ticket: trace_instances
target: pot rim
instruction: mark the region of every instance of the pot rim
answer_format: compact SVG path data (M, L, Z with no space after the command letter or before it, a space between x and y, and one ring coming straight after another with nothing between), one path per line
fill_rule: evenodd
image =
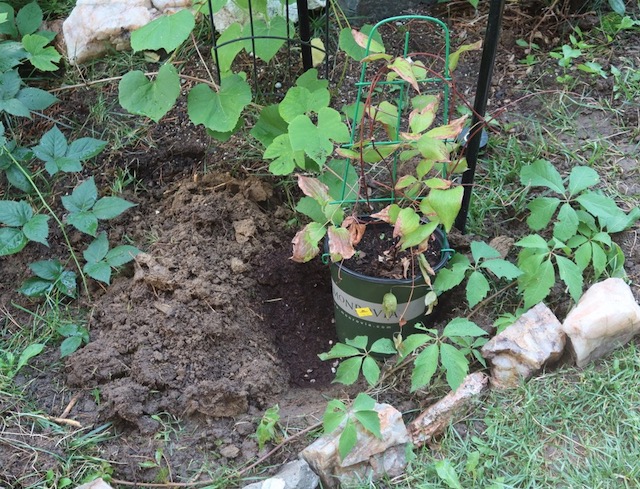
M341 272L345 272L353 277L366 280L370 282L382 284L415 285L418 280L422 278L422 273L418 272L413 278L403 279L398 279L370 276L354 271L349 268L342 262L330 262L330 266L339 268ZM436 272L444 267L451 257L453 251L449 249L449 244L445 233L440 227L436 227L434 234L442 246L441 251L441 258L437 265L432 268ZM361 219L368 220L372 225L381 224L388 224L383 221L377 221L367 216ZM324 241L324 251L328 254L328 244L329 240L327 236ZM418 284L420 287L422 284Z

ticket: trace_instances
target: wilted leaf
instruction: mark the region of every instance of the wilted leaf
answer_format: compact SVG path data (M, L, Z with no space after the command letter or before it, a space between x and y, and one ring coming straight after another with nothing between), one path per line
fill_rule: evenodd
M336 262L345 259L345 260L350 258L356 253L351 242L349 231L344 228L338 228L334 226L330 226L328 230L329 246L332 261Z
M308 224L296 234L292 241L293 247L293 253L292 260L299 263L306 263L319 254L319 250L318 243L324 236L326 232L326 228L320 223L313 222Z

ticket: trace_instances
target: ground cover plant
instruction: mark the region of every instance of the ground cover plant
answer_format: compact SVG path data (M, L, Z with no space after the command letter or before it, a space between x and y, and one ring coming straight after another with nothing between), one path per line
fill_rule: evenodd
M458 252L449 273L434 283L448 312L438 319L436 330L421 332L413 343L377 345L376 349L400 348L401 362L378 366L361 339L340 347L344 363L316 358L334 346L328 271L318 262L300 265L290 262L290 241L306 218L292 211L300 196L293 181L267 174L272 159L263 159L266 143L243 132L213 144L204 128L191 126L184 94L156 125L120 109L117 82L99 80L124 76L131 69L159 73L161 66L146 63L143 53L115 55L84 68L56 72L67 83L32 70L23 38L38 32L18 23L0 46L15 54L6 84L4 162L0 198L4 204L2 232L15 238L15 253L0 257L0 410L0 481L10 487L68 487L101 475L119 488L133 481L161 484L188 483L206 487L235 487L268 473L275 463L294 456L306 434L318 430L325 411L328 429L345 419L377 429L369 414L372 399L391 401L410 416L461 378L461 364L441 353L455 347L469 369L480 339L521 312L526 303L541 297L562 317L582 288L598 277L628 275L637 299L640 276L636 216L638 204L637 53L637 4L586 15L572 16L560 1L550 7L508 5L496 69L489 143L479 167L470 222L472 237L450 236ZM581 372L568 368L542 376L512 393L495 394L468 419L451 427L439 445L418 453L404 477L379 483L381 487L530 487L571 485L633 487L639 476L628 459L640 429L634 416L637 352L634 345ZM445 18L462 45L481 40L483 1L477 11L466 3L445 5L433 12ZM190 62L180 64L185 95L198 79L210 79L189 42L176 50L174 61L191 48ZM473 92L478 56L472 52L462 58L455 77L460 93ZM61 101L47 107L27 106L30 118L9 112L21 100L31 103L28 87L52 94ZM118 261L118 245L144 250L128 268ZM257 468L251 468L261 454L295 434L299 436ZM353 101L353 87L348 82L335 89L336 106ZM358 66L343 58L332 59L337 74L346 66L346 80L353 80ZM266 108L247 106L245 130L257 125ZM367 384L330 386L335 370L347 384L362 371ZM127 211L104 221L101 207L116 202ZM564 66L551 53L564 53L564 45L581 51ZM546 266L545 281L531 290L532 268ZM43 297L28 298L16 292L24 284L36 285ZM394 25L384 35L397 42L406 26ZM499 276L513 266L524 271L510 282ZM416 52L428 45L427 34L413 38ZM494 237L517 243L506 255ZM69 296L72 272L79 280L75 300ZM40 194L28 186L19 167L28 171ZM207 53L211 41L195 40L200 52ZM81 138L90 149L78 153ZM327 411L326 396L336 399ZM342 448L349 449L349 429Z

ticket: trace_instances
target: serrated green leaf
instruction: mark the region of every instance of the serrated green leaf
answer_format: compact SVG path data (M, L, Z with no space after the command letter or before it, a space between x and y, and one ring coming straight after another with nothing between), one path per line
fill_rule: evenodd
M60 354L61 352L60 358L65 358L73 353L78 350L82 343L82 336L72 336L67 338L61 343L60 348Z
M586 269L591 262L592 258L592 243L585 240L585 242L578 246L574 253L574 258L576 263L580 268L582 270Z
M62 56L53 46L47 46L51 40L41 35L35 34L24 35L22 42L24 48L28 53L27 58L34 67L42 71L55 71L59 68L55 63L59 62Z
M131 71L124 75L119 84L119 102L122 107L133 114L146 116L157 122L173 107L180 93L180 80L177 72L173 65L167 63L162 65L153 81L149 80L142 71Z
M481 272L477 271L472 272L468 279L466 287L466 297L470 308L472 308L485 298L490 290L490 286L485 276Z
M466 376L468 372L469 363L464 354L459 350L453 346L446 343L440 344L440 357L442 365L445 371L445 376L448 384L452 390L456 390L460 385Z
M343 402L336 399L331 399L328 403L323 416L323 428L325 433L332 433L347 417L347 409Z
M49 216L40 214L36 214L23 226L22 230L27 238L31 241L37 242L49 247L47 239L49 232L49 228L48 224Z
M103 197L96 202L92 210L96 217L101 220L108 220L116 217L120 215L128 209L137 205L118 197Z
M361 350L365 350L367 348L368 340L367 336L361 335L363 336L357 336L353 338L344 340L348 345L353 346Z
M61 292L70 297L75 297L76 295L77 284L76 283L77 278L75 272L67 270L64 270L60 275L58 280L56 283L56 288Z
M523 294L525 302L525 308L529 308L544 300L549 294L551 289L555 283L555 272L552 264L549 259L545 259L539 265L532 267L534 270L526 269L527 265L524 261L521 266L525 273L519 277L518 281L519 287L519 291Z
M68 215L67 222L78 230L82 232L91 236L95 236L97 231L98 225L98 220L95 216L90 210L86 212L74 212Z
M202 124L207 128L214 131L223 132L231 131L236 125L243 110L252 101L251 88L238 74L223 78L219 92L214 92L206 84L198 84L191 90L188 96L188 112L193 124Z
M97 139L88 137L84 137L70 143L67 151L66 156L80 161L84 161L97 155L104 149L107 143L104 141Z
M338 447L339 452L341 459L344 459L354 447L357 441L357 433L356 428L353 422L349 419L346 424L342 433L339 440Z
M183 9L173 14L161 16L139 29L135 30L131 33L131 46L134 52L146 50L156 50L163 49L169 52L173 51L185 41L191 33L195 25L195 19L193 13L188 9Z
M553 234L554 237L564 242L574 236L578 230L579 220L575 210L567 203L564 203L561 207L557 217L557 221L554 225Z
M567 286L572 299L577 302L580 298L582 294L583 282L582 271L579 266L567 258L560 256L556 256L556 262L558 266L558 271L561 279Z
M57 260L42 260L30 264L29 267L35 275L36 275L40 278L50 281L54 281L59 278L64 269L61 263Z
M461 254L456 254L450 261L448 267L438 271L436 278L433 284L433 289L439 294L450 290L461 283L464 279L467 271L472 267L467 257Z
M398 354L399 354L398 363L401 361L418 348L421 346L434 339L429 335L420 333L415 334L411 334L400 343L397 348Z
M73 213L79 213L88 211L93 207L96 202L98 193L97 188L95 184L94 177L90 177L75 188L70 196L64 196L61 198L64 208Z
M42 136L38 145L32 148L33 154L39 159L46 162L48 161L52 161L65 156L68 148L67 141L63 133L59 130L57 126L54 126ZM51 176L54 173L49 172Z
M411 392L414 392L419 389L430 383L438 367L439 347L436 343L425 348L418 356L414 362L414 367L411 379Z
M452 337L478 337L487 335L488 333L471 321L464 318L455 318L449 322L442 332L443 336L451 338Z
M382 435L380 429L380 421L379 416L377 411L373 410L362 410L353 412L355 417L366 430L374 435L377 439L382 439Z
M140 253L139 249L133 246L129 245L120 245L108 251L105 257L105 259L111 267L119 267L131 261Z
M521 239L514 244L523 248L538 249L547 251L549 250L549 246L546 240L539 235L529 235Z
M370 386L372 387L376 385L379 379L380 375L380 369L376 361L370 356L366 356L363 360L362 365L362 371L363 375Z
M28 240L24 234L20 229L9 227L0 228L0 256L4 256L17 253L21 251L25 247L28 242Z
M33 211L30 205L26 201L22 201L0 200L0 223L1 223L7 226L20 227L26 224L33 216Z
M87 263L83 268L83 272L89 276L94 279L102 282L108 284L110 283L111 271L111 267L105 261L101 261L96 263Z
M96 238L86 249L83 253L83 257L87 263L95 263L99 262L104 259L109 249L109 245L107 236L105 232L101 232Z
M371 346L370 351L374 353L385 354L395 354L396 350L394 344L392 340L388 338L380 338L374 342Z
M538 231L545 228L549 223L561 201L557 198L553 197L537 197L526 206L530 211L531 213L527 219L527 223L530 228L535 231Z
M37 277L33 277L26 280L18 290L21 293L28 297L41 297L45 295L53 289L54 285L52 281Z
M356 382L359 374L363 359L362 357L358 356L343 360L337 368L335 380L332 382L337 383L341 383L346 385L350 385Z
M599 182L599 175L594 169L582 166L577 166L572 168L569 178L568 188L571 196L574 196Z
M557 170L552 163L546 160L537 160L531 164L523 166L520 173L520 176L522 184L528 186L549 188L557 193L563 194L565 190L563 185L562 178Z
M640 218L640 208L636 207L627 215L618 207L612 199L595 192L586 192L577 197L577 201L591 214L597 217L601 225L610 233L621 232L629 227Z
M16 26L20 35L23 36L23 42L24 40L24 36L35 33L40 27L43 21L43 13L37 2L34 1L25 5L25 6L20 9L15 17Z
M474 258L475 263L479 263L483 259L488 260L486 259L500 258L500 252L488 244L484 242L478 241L474 241L469 244L471 249L473 260Z
M503 278L509 280L515 279L522 274L522 271L515 265L505 260L499 259L491 259L493 260L488 260L482 263L480 266L489 270L495 274L499 278Z
M58 100L57 98L46 91L38 88L30 87L25 87L20 90L15 99L20 102L23 106L32 111L46 109Z
M338 359L342 358L351 357L355 355L361 355L362 351L352 346L341 343L336 343L329 352L322 353L317 356L323 361L334 359Z
M594 271L594 275L596 280L603 274L606 268L607 262L607 258L606 253L600 245L601 244L595 243L591 243L592 253L592 262ZM576 262L578 262L577 255L576 257Z

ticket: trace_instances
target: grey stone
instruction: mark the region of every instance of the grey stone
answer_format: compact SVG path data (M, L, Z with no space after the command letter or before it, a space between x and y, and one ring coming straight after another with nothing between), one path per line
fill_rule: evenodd
M581 298L576 306L568 315L563 324L562 328L569 338L570 349L578 367L583 367L592 361L605 355L614 349L625 344L632 338L640 332L640 307L636 302L630 287L620 278L611 278L590 287Z
M319 484L319 477L315 474L304 460L297 460L284 465L276 475L268 479L245 486L244 489L315 489Z
M221 455L226 458L231 459L236 458L240 453L240 449L237 447L233 445L227 445L220 449L220 455Z
M513 324L497 335L484 345L481 350L483 357L487 359L491 366L491 383L494 388L510 388L517 387L523 378L529 378L538 372L545 366L559 360L564 350L566 339L560 322L548 307L540 303L525 313Z
M80 485L82 486L77 486L77 488L75 489L113 489L112 487L101 478L99 478L90 482Z
M303 450L300 455L313 469L320 477L324 488L337 488L340 483L349 484L359 481L374 481L385 476L394 477L402 473L407 463L406 456L406 447L410 440L400 412L388 404L376 404L374 408L378 413L382 438L380 439L356 424L357 436L356 444L346 457L341 460L338 450L339 439L342 431L340 427L333 432L325 435Z

